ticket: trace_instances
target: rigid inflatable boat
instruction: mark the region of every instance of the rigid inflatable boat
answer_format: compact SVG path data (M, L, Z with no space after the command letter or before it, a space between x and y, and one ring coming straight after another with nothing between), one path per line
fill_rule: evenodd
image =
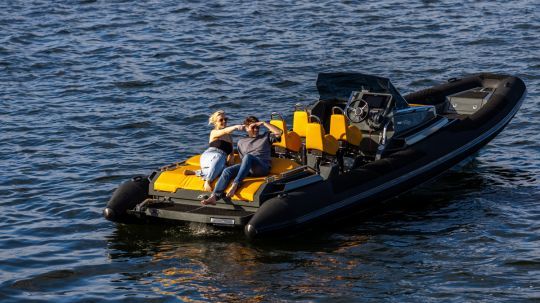
M184 171L199 169L199 155L161 168L144 177L136 177L122 184L114 193L103 213L108 220L123 223L142 223L156 221L179 222L198 222L221 226L242 227L249 239L290 233L317 223L373 207L432 179L474 154L502 131L519 109L526 94L526 88L522 80L512 76L496 74L477 74L458 79L404 96L385 78L356 73L321 73L316 80L320 98L308 108L294 106L291 130L282 115L273 112L269 122L283 130L281 141L274 144L272 167L269 175L264 177L247 177L232 198L219 201L216 206L202 206L200 202L211 193L203 191L203 180Z

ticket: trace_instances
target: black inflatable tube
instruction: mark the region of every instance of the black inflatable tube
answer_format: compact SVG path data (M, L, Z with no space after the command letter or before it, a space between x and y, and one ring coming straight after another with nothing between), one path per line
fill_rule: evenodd
M108 220L119 223L138 223L138 219L129 215L126 211L133 208L138 204L145 200L148 196L149 180L143 176L137 176L130 180L123 183L116 189L103 212L103 216Z
M307 186L293 192L267 200L258 210L245 227L245 235L251 240L261 237L277 236L284 234L291 234L303 227L302 223L297 220L303 215L324 207L333 203L333 191L330 182L326 181L322 181L317 183Z

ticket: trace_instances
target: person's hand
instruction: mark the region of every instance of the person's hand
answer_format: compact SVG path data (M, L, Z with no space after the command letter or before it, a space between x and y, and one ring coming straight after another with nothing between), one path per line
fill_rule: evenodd
M246 126L245 127L246 131L253 131L254 127L256 127L256 125L255 125L256 123L252 123Z
M236 128L236 130L241 131L245 129L245 125L237 125Z
M264 125L265 122L255 122L253 123L252 123L248 126L252 129L256 127L260 128L261 125Z

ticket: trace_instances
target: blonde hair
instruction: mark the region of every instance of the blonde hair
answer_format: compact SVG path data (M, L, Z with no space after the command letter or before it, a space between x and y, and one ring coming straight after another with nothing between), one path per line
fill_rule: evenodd
M219 110L210 115L208 124L210 125L214 124L215 125L219 116L225 115L225 111L221 110Z

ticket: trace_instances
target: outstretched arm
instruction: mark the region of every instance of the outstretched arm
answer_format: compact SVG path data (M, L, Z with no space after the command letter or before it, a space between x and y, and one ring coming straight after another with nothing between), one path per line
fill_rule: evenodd
M215 129L211 131L209 140L210 142L216 139L217 138L227 134L230 134L236 130L243 130L245 126L241 125L235 125L233 126L227 127L222 129L216 130Z

